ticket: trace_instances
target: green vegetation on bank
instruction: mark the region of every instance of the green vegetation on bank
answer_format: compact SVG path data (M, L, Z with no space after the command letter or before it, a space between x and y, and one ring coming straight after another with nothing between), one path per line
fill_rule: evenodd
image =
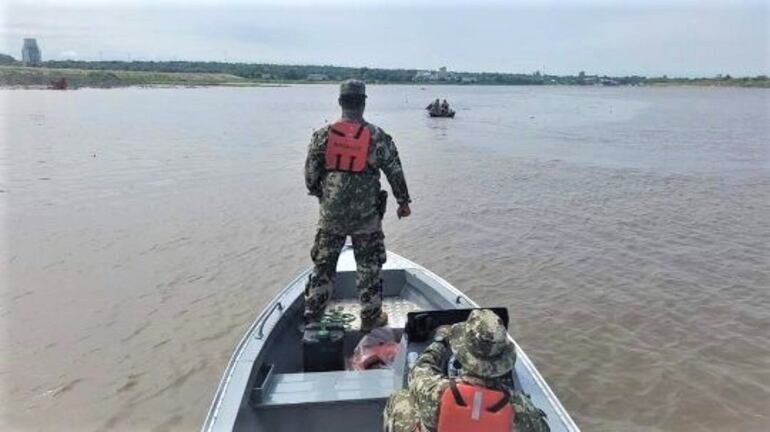
M737 87L764 88L770 88L770 79L765 75L761 75L753 77L746 77L734 78L729 75L721 76L722 75L712 78L649 78L644 81L645 85L664 86L668 85L699 86Z
M4 54L0 54L0 65L16 65L20 63L16 61L16 59L11 56Z
M350 78L359 78L371 83L391 83L505 85L597 85L606 86L629 85L677 85L755 87L770 88L770 80L765 76L734 78L729 75L698 79L633 76L616 77L588 75L583 72L570 76L543 75L539 71L532 74L451 72L447 71L429 71L414 69L397 69L359 68L335 66L261 64L243 63L166 61L155 62L151 61L47 61L39 68L24 68L11 56L0 54L0 70L0 86L35 86L46 85L53 80L65 78L70 87L114 87L136 85L256 85L260 83L289 83L339 81Z
M240 63L169 61L154 62L150 61L82 61L69 60L44 62L42 66L51 69L66 69L179 73L228 74L252 81L285 83L304 82L341 81L350 78L358 78L370 83L387 83L400 84L417 82L427 84L468 84L513 85L578 84L582 81L577 77L563 77L542 75L538 72L531 74L448 72L444 75L413 69L399 69L359 68L335 66L262 64ZM640 77L625 77L621 79L623 84L637 84L644 78ZM425 78L419 78L422 73Z
M256 83L234 75L215 73L182 73L148 72L117 70L102 70L64 69L45 67L0 66L0 86L9 87L49 87L54 82L62 79L66 80L67 88L77 88L86 87L105 88L135 86L200 86L223 85L241 86L246 85L256 85Z
M411 82L417 70L397 70L341 67L336 66L288 65L209 62L166 61L159 62L143 61L124 62L120 61L105 61L97 62L75 61L48 61L43 66L54 68L71 68L101 70L118 70L195 73L220 73L229 74L250 80L269 81L320 81L324 80L339 81L352 77L362 78L372 82Z

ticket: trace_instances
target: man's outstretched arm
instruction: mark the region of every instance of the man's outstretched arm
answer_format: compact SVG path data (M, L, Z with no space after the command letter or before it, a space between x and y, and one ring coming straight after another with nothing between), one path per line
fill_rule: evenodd
M380 162L380 167L385 174L393 192L395 198L399 205L397 212L399 217L407 217L410 213L409 203L411 202L406 181L404 176L402 164L399 157L398 151L391 137L386 135L385 143L381 148L382 154L378 155Z
M432 342L418 357L409 374L409 389L411 398L415 403L415 409L424 425L435 430L437 423L437 411L442 394L450 383L441 366L444 358L449 354L449 349L445 344L438 342ZM448 336L448 326L437 329L436 334L444 337Z
M326 134L325 128L314 132L308 147L308 152L305 167L305 181L309 194L320 198L322 194L321 182L325 169L325 154Z

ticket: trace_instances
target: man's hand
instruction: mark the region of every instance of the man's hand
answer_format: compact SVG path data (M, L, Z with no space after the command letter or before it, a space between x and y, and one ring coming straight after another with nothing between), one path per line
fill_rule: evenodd
M397 211L397 215L399 219L403 217L404 218L410 216L411 212L410 208L408 203L405 203L398 206Z
M446 339L450 334L451 332L451 325L441 325L435 329L435 334L434 332L435 337L441 336L442 337Z

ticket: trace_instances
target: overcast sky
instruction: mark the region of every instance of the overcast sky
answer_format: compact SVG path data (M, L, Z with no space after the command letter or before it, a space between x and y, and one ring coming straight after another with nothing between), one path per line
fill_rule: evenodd
M770 15L767 0L628 0L458 1L398 0L365 2L339 0L229 1L199 0L3 0L0 10L0 52L19 57L23 37L36 37L45 59L202 60L432 69L445 65L451 70L464 71L532 72L545 69L547 73L629 75L710 76L729 73L735 76L770 74Z

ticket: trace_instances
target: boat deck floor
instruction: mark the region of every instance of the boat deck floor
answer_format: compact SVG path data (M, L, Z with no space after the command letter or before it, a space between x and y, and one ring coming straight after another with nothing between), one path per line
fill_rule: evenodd
M274 346L263 361L275 365L270 384L259 404L241 410L234 429L240 431L295 431L299 432L336 430L349 431L375 431L380 429L383 410L388 397L396 390L403 386L404 374L388 369L357 371L344 370L323 372L303 372L301 365L301 333L292 324L298 322L298 318L282 321L291 324L287 327L274 329L273 334L280 334L281 343ZM345 356L349 356L360 339L360 306L357 298L345 297L332 300L325 310L350 314L355 317L345 335ZM383 298L383 310L388 313L390 326L399 340L402 336L408 313L425 309L415 302L396 295ZM295 313L291 309L288 314Z
M398 296L392 297L384 297L382 304L382 309L388 314L389 320L388 325L393 328L404 329L406 322L408 313L423 310L422 307L413 301L402 298ZM350 323L350 327L356 329L360 328L360 315L361 307L359 302L356 298L333 299L327 307L326 311L336 311L351 314L355 319Z

